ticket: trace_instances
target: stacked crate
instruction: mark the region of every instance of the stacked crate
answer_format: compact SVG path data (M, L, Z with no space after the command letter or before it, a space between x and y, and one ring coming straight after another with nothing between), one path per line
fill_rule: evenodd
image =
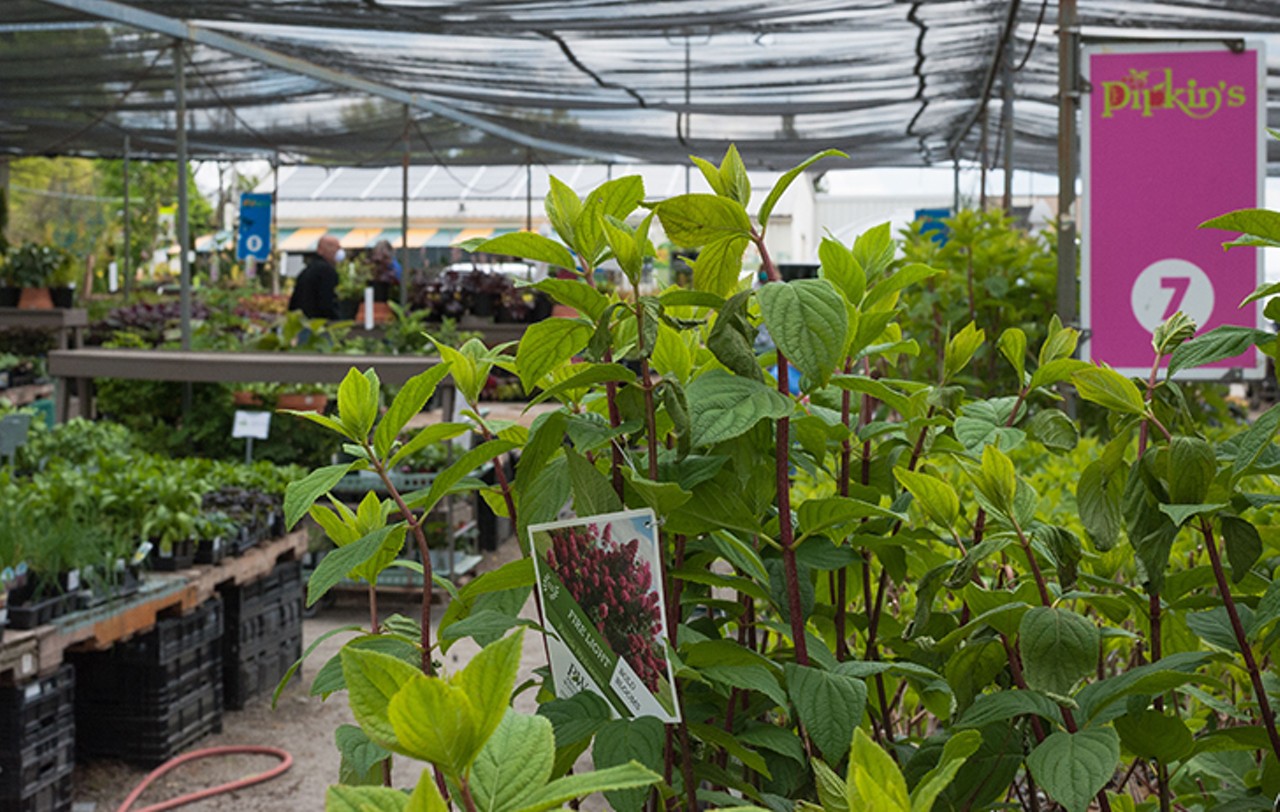
M186 616L160 620L153 631L119 644L107 651L67 655L80 677L75 703L77 754L82 757L109 757L149 765L161 764L211 733L222 731L222 650L223 616L222 601L216 596Z
M66 812L72 805L72 777L76 731L74 711L75 682L73 669L65 664L51 676L16 687L0 687L0 812Z
M271 694L290 666L301 656L302 638L303 593L300 561L289 561L278 564L268 576L250 584L226 587L222 591L226 612L226 632L223 639L224 699L226 709L239 710L251 697Z

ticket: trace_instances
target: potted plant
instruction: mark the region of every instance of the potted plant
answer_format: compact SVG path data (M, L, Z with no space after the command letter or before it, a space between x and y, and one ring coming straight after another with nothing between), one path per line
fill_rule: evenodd
M70 255L60 251L62 260L51 272L49 284L52 302L54 307L60 309L69 309L74 306L76 290L76 281L77 268Z
M50 288L55 274L59 269L70 265L70 259L66 253L55 247L29 242L9 252L5 265L4 280L6 287L19 289L17 307L27 309L53 309L53 303Z
M367 280L356 261L347 261L340 264L338 268L339 280L336 290L336 295L338 302L338 318L344 320L351 320L355 319L362 303Z

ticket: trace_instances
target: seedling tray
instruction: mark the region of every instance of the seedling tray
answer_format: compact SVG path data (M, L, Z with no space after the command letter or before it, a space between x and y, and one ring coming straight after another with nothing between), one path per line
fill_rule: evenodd
M34 603L29 602L19 605L9 605L8 610L8 627L17 630L29 630L49 623L53 620L75 610L78 600L76 596L63 594L50 597Z

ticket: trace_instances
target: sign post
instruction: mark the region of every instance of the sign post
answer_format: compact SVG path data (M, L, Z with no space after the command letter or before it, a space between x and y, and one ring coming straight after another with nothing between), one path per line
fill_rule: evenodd
M272 194L242 193L240 207L239 227L237 245L237 258L242 261L251 260L264 263L270 256L271 245Z
M1107 363L1126 375L1147 377L1154 359L1150 335L1178 310L1193 319L1201 332L1223 325L1262 326L1258 303L1237 307L1263 280L1262 258L1256 248L1239 248L1224 253L1222 232L1197 229L1200 223L1232 210L1262 206L1266 166L1263 140L1266 120L1265 55L1259 42L1235 49L1216 42L1095 44L1084 48L1082 71L1089 91L1083 106L1082 159L1083 190L1082 325L1088 332L1081 348L1084 360ZM1179 373L1179 378L1219 380L1237 372L1246 379L1263 378L1266 359L1253 347L1240 356Z

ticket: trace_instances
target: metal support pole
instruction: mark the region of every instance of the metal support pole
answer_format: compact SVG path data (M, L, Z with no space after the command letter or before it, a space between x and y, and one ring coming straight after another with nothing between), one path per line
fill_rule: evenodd
M1004 178L1002 205L1007 215L1011 215L1013 206L1014 144L1014 77L1012 48L1006 47L1004 53L1004 61L1002 67L1002 98L1001 119Z
M532 157L531 151L526 150L526 216L525 231L532 231L532 169L531 165Z
M402 308L407 307L409 268L409 257L408 236L409 222L408 207L410 152L410 109L407 103L404 107L404 148L402 162L402 204L401 221L402 229L401 252L401 274L399 296L399 301Z
M984 212L987 207L987 175L989 159L989 108L985 106L981 115L979 160L980 164L980 184L979 209Z
M191 272L189 256L189 223L187 145L186 131L185 62L185 44L179 39L174 47L175 86L176 98L176 122L175 131L177 162L177 199L178 203L177 224L180 259L180 302L181 346L184 351L191 350ZM184 419L190 416L192 404L192 388L190 383L183 383L183 411Z
M960 167L958 155L953 155L953 203L952 212L953 216L959 212L961 204L960 183Z
M123 287L125 303L129 303L132 293L133 280L132 259L131 224L130 180L130 160L131 146L130 137L127 133L124 137L124 150L122 166L123 186L123 237L124 241L123 264Z
M279 295L280 291L282 269L278 247L279 175L279 153L275 152L272 164L273 180L270 243L273 249L271 255L271 290L273 295Z
M1076 100L1074 96L1078 67L1077 0L1060 0L1058 25L1059 45L1059 114L1058 153L1059 175L1058 208L1058 245L1057 312L1062 322L1067 325L1077 324L1077 280L1076 223L1074 217L1076 166Z

